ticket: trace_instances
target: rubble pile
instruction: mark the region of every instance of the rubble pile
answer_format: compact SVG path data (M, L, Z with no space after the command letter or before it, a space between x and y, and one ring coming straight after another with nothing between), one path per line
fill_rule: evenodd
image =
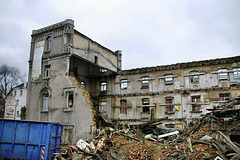
M229 102L231 104L225 104L225 107L217 108L210 113L204 116L182 130L168 130L156 127L163 119L156 122L152 122L150 121L131 128L129 127L115 127L113 130L112 124L104 128L93 138L85 141L81 139L74 145L67 146L54 158L63 160L68 159L90 159L111 160L118 159L116 160L135 159L152 159L156 160L169 159L177 159L188 160L193 159L200 160L204 159L217 160L229 160L227 159L235 160L240 159L240 145L237 143L230 140L231 139L222 132L227 131L236 131L240 130L240 109L233 107L233 101L237 105L239 105L239 98L236 99Z

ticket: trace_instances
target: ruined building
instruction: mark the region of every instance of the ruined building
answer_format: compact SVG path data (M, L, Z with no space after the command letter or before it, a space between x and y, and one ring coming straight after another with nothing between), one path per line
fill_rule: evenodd
M59 122L64 125L63 132L63 142L74 143L80 138L84 138L91 137L95 128L101 127L101 122L98 113L107 117L116 125L124 123L133 126L151 120L156 120L167 117L160 126L167 128L183 128L188 119L197 118L208 112L207 110L233 97L240 95L239 87L240 81L240 56L227 58L194 62L126 70L121 70L121 51L112 51L101 45L74 29L74 22L71 20L64 21L32 32L31 50L29 61L29 74L27 98L27 119L31 120L50 121Z

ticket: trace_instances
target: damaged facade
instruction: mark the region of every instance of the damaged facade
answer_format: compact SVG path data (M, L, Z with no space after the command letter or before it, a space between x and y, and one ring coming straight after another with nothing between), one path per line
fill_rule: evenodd
M239 87L240 83L240 56L228 58L200 61L153 67L141 68L121 71L119 75L116 77L115 86L115 92L108 101L113 103L109 105L113 108L113 119L124 122L129 123L133 125L142 122L152 120L157 120L164 117L169 118L163 122L161 127L166 128L184 128L184 125L188 123L189 120L199 118L204 114L208 113L208 110L230 99L240 95Z
M152 120L157 120L168 117L160 126L164 128L183 128L192 119L199 118L215 105L220 104L227 100L240 95L239 87L240 79L240 56L236 57L177 64L162 66L150 67L127 70L121 70L121 51L114 52L95 42L86 36L74 29L74 23L71 19L61 22L32 32L32 38L29 65L28 95L27 98L27 119L32 120L49 121L58 122L64 125L63 132L63 142L74 143L81 138L91 137L95 128L101 127L101 123L97 116L98 112L109 117L116 125L121 124L137 125Z
M121 52L119 51L113 52L97 43L74 29L74 22L71 20L65 20L65 21L37 30L33 30L32 35L31 47L29 63L28 93L27 98L27 115L26 119L31 120L58 122L64 125L62 138L63 142L73 143L80 138L84 138L91 137L92 134L96 125L94 121L93 113L98 112L94 110L98 104L98 100L97 98L99 94L105 93L104 84L111 79L116 76L118 70L121 70ZM100 71L105 71L107 68L107 73L103 73ZM91 95L92 99L90 100L89 94ZM85 92L85 89L90 92ZM102 92L99 91L101 87Z

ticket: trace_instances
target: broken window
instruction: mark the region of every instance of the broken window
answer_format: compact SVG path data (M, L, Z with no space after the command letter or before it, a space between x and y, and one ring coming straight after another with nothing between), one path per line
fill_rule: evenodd
M49 103L49 94L48 93L44 93L43 96L43 104L42 111L48 111Z
M219 94L219 97L220 101L225 101L223 102L230 100L230 93L222 93L224 94Z
M49 51L51 49L52 37L50 35L48 38L47 36L46 43L46 51Z
M164 100L166 100L166 112L173 112L174 111L174 107L173 102L174 98L172 97L168 97Z
M171 74L163 76L165 77L165 85L172 85L173 83L173 75Z
M150 111L150 107L148 106L143 106L142 108L142 112L145 113L149 113ZM143 98L142 101L142 105L149 105L150 103L149 98Z
M120 106L121 104L120 109L120 113L127 113L127 100L120 100Z
M100 104L99 108L100 107L99 109L101 114L102 113L106 113L107 103L106 101L101 101Z
M190 75L190 82L193 83L199 83L199 74L198 76L199 72L197 71L194 71L190 72L191 77Z
M121 89L127 89L127 80L125 79L121 79L123 80L120 80Z
M200 101L200 96L193 96L192 98L192 102L195 102L193 103L192 104L192 111L200 111L201 107L200 103L199 105Z
M218 76L219 80L227 80L228 78L228 76L227 69L219 69L218 72Z
M240 68L234 68L233 71L233 75L234 79L240 79Z
M46 65L44 68L44 74L45 78L51 77L50 76L50 65Z
M80 83L83 89L87 89L85 88L86 86L84 81L80 81L82 82Z
M74 100L73 91L67 91L66 94L66 99L67 97L66 101L67 100L66 104L66 108L68 109L73 108L73 104Z
M106 91L107 89L107 82L101 82L101 85L100 88L101 86L100 90L102 91Z

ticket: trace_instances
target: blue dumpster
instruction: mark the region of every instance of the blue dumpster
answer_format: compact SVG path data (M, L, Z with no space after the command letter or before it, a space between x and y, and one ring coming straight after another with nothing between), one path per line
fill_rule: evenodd
M0 158L21 159L27 159L31 160L35 159L38 160L42 159L44 160L48 160L53 158L53 153L59 153L60 151L61 140L62 130L62 126L58 123L51 122L35 121L16 120L4 119L0 119Z

